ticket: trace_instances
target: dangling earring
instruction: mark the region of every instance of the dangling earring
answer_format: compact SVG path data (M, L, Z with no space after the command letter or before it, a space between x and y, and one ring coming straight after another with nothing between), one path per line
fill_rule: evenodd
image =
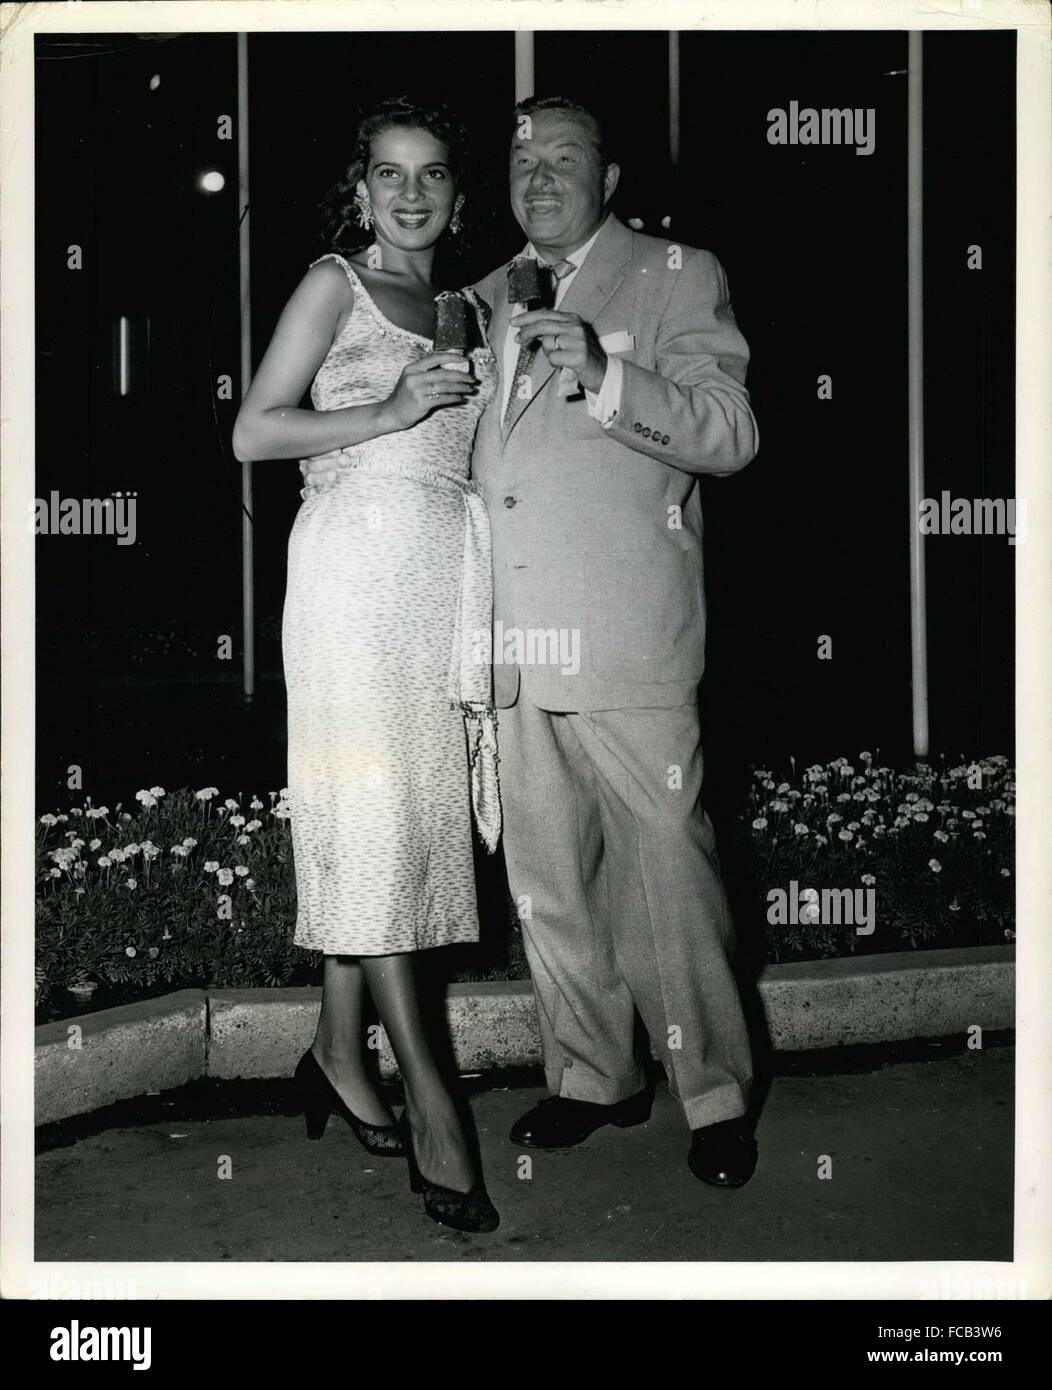
M356 191L353 200L357 209L360 226L365 230L371 227L373 222L371 203L367 193Z
M449 223L449 230L451 234L456 235L462 230L463 222L462 224L461 214L465 201L463 194L458 194L455 201L453 213Z

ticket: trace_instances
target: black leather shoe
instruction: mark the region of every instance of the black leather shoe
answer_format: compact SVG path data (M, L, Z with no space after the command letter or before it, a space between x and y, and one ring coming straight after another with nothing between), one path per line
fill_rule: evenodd
M742 1117L709 1125L693 1131L691 1148L688 1155L688 1165L692 1173L703 1182L717 1187L734 1188L743 1186L753 1175L757 1164L758 1148L750 1123Z
M607 1123L624 1128L647 1122L651 1114L652 1093L648 1088L616 1104L606 1105L559 1097L548 1097L520 1118L509 1133L512 1142L533 1148L562 1149L577 1145Z

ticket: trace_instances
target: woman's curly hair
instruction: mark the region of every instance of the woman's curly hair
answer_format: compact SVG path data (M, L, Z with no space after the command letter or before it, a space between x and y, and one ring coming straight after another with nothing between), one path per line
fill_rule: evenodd
M351 160L343 176L330 188L321 201L322 226L320 239L323 251L347 254L371 243L371 238L360 225L355 198L356 185L366 176L373 141L380 133L393 128L423 129L447 146L450 168L459 193L465 193L465 208L460 220L465 224L470 195L465 188L469 166L469 135L463 123L448 107L441 104L419 104L403 96L385 99L359 113ZM440 261L447 272L455 274L455 265L466 257L468 246L467 225L456 237L444 236L437 249L436 263Z

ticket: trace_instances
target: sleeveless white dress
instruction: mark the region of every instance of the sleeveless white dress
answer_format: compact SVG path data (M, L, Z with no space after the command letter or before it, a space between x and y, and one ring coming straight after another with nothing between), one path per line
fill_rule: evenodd
M438 409L414 427L322 456L332 468L308 478L290 538L282 639L288 706L288 783L298 905L294 944L330 954L383 955L478 940L478 923L472 840L471 764L482 730L462 699L470 692L488 706L490 673L463 655L472 630L489 623L489 536L483 503L469 477L471 449L479 417L497 389L494 353L483 345L470 354L480 390L463 405ZM354 290L354 309L329 351L310 389L315 409L326 410L380 401L390 395L405 365L432 352L432 341L387 321L350 263L336 255ZM474 594L475 608L465 616L465 593ZM473 298L484 342L482 303ZM492 715L486 714L485 736L492 740ZM496 837L490 823L482 829L488 843Z

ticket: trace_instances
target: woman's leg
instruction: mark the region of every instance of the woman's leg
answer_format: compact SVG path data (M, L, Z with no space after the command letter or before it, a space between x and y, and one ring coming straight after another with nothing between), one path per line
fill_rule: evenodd
M422 1175L433 1182L465 1193L472 1187L477 1177L466 1134L428 1042L418 997L413 952L383 957L361 957L361 961L368 987L393 1048L403 1082L416 1159Z
M354 957L326 955L324 959L324 981L322 1005L316 1034L312 1047L315 1057L336 1089L354 1114L368 1124L383 1126L394 1123L391 1113L379 1098L364 1065L364 976L360 962Z

